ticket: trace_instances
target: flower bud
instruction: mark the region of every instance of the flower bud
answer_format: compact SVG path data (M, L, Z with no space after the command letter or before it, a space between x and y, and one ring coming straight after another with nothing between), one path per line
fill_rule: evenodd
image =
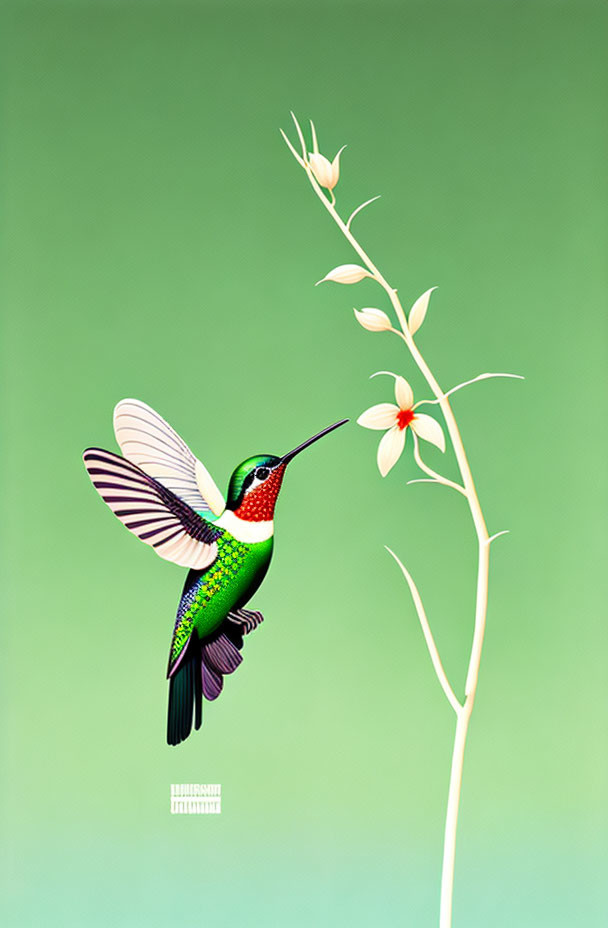
M309 156L309 162L314 175L320 186L332 189L335 184L331 162L324 156L318 153L311 153Z
M346 264L337 267L332 270L322 279L318 281L316 285L322 282L329 281L345 284L351 284L356 283L367 277L372 277L373 275L359 265L353 264Z
M367 331L376 332L390 330L392 327L391 322L386 313L379 309L373 308L364 308L360 311L353 309L357 320Z
M309 163L315 177L320 186L327 188L331 191L337 185L339 178L339 161L340 155L345 146L337 153L332 163L317 151L309 154Z

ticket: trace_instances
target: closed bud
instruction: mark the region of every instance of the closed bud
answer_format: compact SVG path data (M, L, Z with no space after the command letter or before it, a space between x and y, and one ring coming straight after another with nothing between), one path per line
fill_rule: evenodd
M331 281L343 284L353 284L358 282L367 277L372 277L373 275L365 269L359 265L353 264L346 264L337 267L332 270L322 279L318 281L316 285L322 282Z
M309 154L309 160L310 166L315 177L320 186L327 188L331 191L337 185L339 178L339 159L345 145L337 154L332 162L317 151Z
M355 317L362 327L371 332L376 332L390 330L392 327L390 319L384 311L376 308L364 308L358 311L354 308Z

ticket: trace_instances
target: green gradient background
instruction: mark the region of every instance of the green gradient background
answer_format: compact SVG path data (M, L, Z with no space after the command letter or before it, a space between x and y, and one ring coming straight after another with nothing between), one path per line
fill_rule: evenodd
M418 578L450 676L463 682L471 631L474 544L462 501L440 488L404 485L416 472L408 454L384 482L375 468L376 435L350 426L299 458L288 475L278 511L275 561L256 602L268 621L247 643L245 663L207 714L204 731L176 751L165 746L165 658L184 571L158 560L116 524L92 491L79 457L86 444L113 446L111 408L121 396L139 396L160 410L186 438L223 486L236 462L253 452L282 452L333 420L391 397L387 378L367 379L378 368L400 369L423 391L399 342L356 327L351 306L386 305L374 285L312 287L332 265L354 260L278 137L291 109L316 119L323 152L346 143L338 201L345 212L373 194L384 196L356 221L356 231L406 302L438 284L419 344L445 387L485 370L524 372L526 382L495 381L473 387L454 401L491 531L512 530L494 549L489 620L478 698L467 752L457 859L455 927L605 925L607 740L605 706L605 414L597 401L605 386L606 122L606 4L578 2L484 2L388 4L16 3L3 5L3 478L2 771L3 923L8 926L407 926L436 926L443 824L453 722L432 670L404 582L382 545L392 545ZM222 817L170 817L168 788L172 782L222 783Z

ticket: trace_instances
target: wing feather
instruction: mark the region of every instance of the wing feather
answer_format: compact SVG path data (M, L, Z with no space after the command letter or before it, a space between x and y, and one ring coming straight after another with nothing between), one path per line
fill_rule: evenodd
M175 494L195 511L212 512L218 517L226 506L222 495L203 464L198 460L184 441L166 421L148 405L136 399L123 399L114 409L114 428L117 441L125 457Z
M83 459L92 483L104 501L128 530L154 549L159 556L184 567L202 569L210 565L217 557L216 539L223 532L201 516L182 498L170 488L142 470L134 463L111 452L96 448L89 448L84 452Z

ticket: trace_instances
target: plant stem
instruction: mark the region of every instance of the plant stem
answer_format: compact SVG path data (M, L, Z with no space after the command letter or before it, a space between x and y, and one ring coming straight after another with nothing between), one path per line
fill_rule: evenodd
M470 720L476 694L487 612L489 560L489 538L483 514L460 433L447 395L441 388L418 348L408 327L406 316L396 291L387 281L350 231L350 222L345 224L335 209L335 205L326 198L317 182L307 161L304 146L301 160L290 145L291 150L304 169L315 192L343 234L366 267L386 292L396 313L407 347L440 406L452 444L477 537L478 553L477 585L474 630L465 688L465 701L462 705L456 700L450 700L457 717L449 786L445 827L440 910L440 928L451 928L452 918L456 836L466 742ZM436 649L431 653L436 671L441 665ZM449 700L449 685L437 672Z
M445 826L440 905L440 928L450 928L452 921L452 912L456 838L459 807L466 740L472 702L467 710L466 706L458 715L453 749Z
M411 575L399 558L389 547L385 546L388 551L398 564L408 584L420 622L430 656L438 679L450 704L458 716L462 707L453 691L445 673L424 608L419 592Z
M438 473L425 464L421 457L420 452L418 436L412 430L412 434L414 445L414 458L420 469L436 482L442 484L455 490L465 496L467 496L466 491L459 485Z

